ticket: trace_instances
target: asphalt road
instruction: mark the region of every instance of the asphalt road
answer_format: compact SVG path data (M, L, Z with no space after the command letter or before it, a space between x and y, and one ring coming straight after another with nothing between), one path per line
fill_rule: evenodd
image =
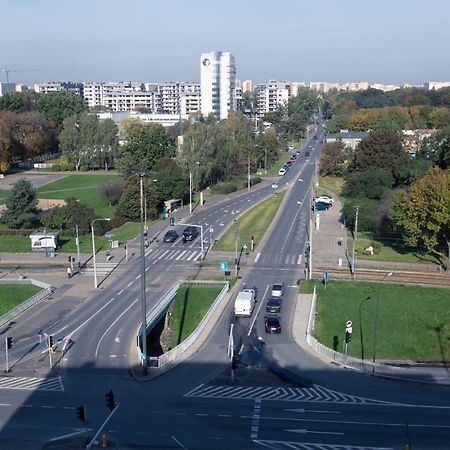
M386 380L346 371L325 363L294 343L291 332L298 280L303 277L305 244L308 239L310 186L318 153L320 138L313 145L309 159L302 154L294 166L282 179L283 186L289 188L283 210L244 281L254 283L260 288L256 310L250 319L234 319L231 301L206 343L196 354L163 376L148 382L137 381L130 374L130 360L137 360L135 339L140 320L139 288L140 284L139 261L131 260L119 278L106 285L86 301L69 299L35 308L21 318L22 333L12 356L23 360L13 372L8 389L0 386L0 441L4 448L36 448L50 439L64 438L54 442L55 448L64 448L64 444L80 442L86 432L74 413L77 405L86 404L90 434L99 427L108 414L105 404L105 392L112 388L120 405L105 430L109 438L120 444L120 448L188 449L249 449L253 448L292 449L403 449L409 438L416 449L448 449L450 440L450 398L448 389ZM178 280L189 274L201 250L198 239L192 243L154 244L146 254L147 301L150 308ZM274 191L269 186L196 213L193 217L196 224L202 224L205 237L226 228L236 216ZM66 345L67 351L53 372L47 376L45 385L30 387L32 370L38 375L48 360L41 356L42 346L37 346L34 331L38 323ZM282 334L266 335L263 328L266 301L272 283L282 281L286 286L281 314ZM231 369L226 355L230 323L234 323L234 338L239 356L239 365L231 384ZM265 344L258 344L258 336L264 336ZM27 375L23 381L16 376L22 372Z

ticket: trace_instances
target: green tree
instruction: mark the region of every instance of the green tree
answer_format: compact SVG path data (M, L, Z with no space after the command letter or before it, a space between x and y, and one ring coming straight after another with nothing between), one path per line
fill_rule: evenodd
M255 143L255 160L257 167L263 167L266 162L268 167L276 162L280 153L281 147L281 143L276 134L272 129L260 133L256 136Z
M84 112L88 109L86 104L77 94L69 92L55 92L38 96L36 106L38 111L42 113L49 121L53 121L57 128L61 128L64 120L70 116Z
M21 92L7 93L0 97L0 110L5 110L12 111L18 113L32 111L36 111L36 101L39 94L32 91L27 92Z
M378 167L373 167L361 172L351 172L346 178L344 186L342 191L343 195L350 197L376 199L380 200L385 194L387 190L391 189L394 183L393 177L391 172L385 169Z
M120 170L126 175L131 175L137 173L150 173L153 169L155 162L165 156L175 156L175 140L160 124L150 123L144 123L137 120L128 120L123 123L124 144L122 150L122 157L118 160Z
M9 228L33 228L39 221L37 205L38 201L36 196L36 192L30 181L24 178L20 178L13 186L11 191L7 197L5 203L5 210L1 218L2 223L6 224Z
M394 203L391 212L392 218L402 232L405 243L411 247L424 246L432 254L436 255L440 261L446 260L448 268L450 257L450 170L444 171L437 167L432 167L423 178L412 184L408 193L399 196ZM442 250L442 245L445 241L447 248L447 256Z
M320 154L319 169L320 175L325 176L330 176L337 177L342 176L344 169L344 162L347 158L348 153L345 149L343 142L337 141L328 143L323 147Z
M189 192L189 181L185 171L181 168L175 159L166 157L157 161L154 166L156 183L156 188L160 196L163 200L178 199L180 198L185 199Z

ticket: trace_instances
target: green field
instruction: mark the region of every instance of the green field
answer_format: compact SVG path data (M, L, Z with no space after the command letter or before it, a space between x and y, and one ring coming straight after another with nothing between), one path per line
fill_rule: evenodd
M379 298L379 304L376 360L382 359L445 362L450 361L450 326L449 289L433 288L382 283L330 281L326 287L316 282L306 282L301 285L300 292L312 292L313 284L317 285L317 310L315 326L315 337L323 344L331 348L335 346L337 351L342 352L345 323L348 319L353 322L353 335L348 347L349 355L363 359L373 359L374 327L377 298Z
M0 316L5 314L23 302L37 293L43 289L36 286L27 284L0 284Z
M170 327L172 331L171 347L173 348L189 336L196 328L222 289L223 285L205 287L201 286L181 287L178 291L175 298L170 319Z
M87 204L93 208L98 216L103 217L113 217L115 210L115 206L110 207L108 203L104 198L101 192L101 187L107 183L115 183L123 178L119 175L111 175L85 174L83 175L71 175L42 186L37 189L37 196L41 199L66 199L70 197L75 197L81 202Z
M238 232L238 253L245 243L247 246L247 251L251 251L251 237L253 235L256 249L264 234L267 230L275 215L286 192L281 192L273 195L266 200L251 209L237 220ZM235 228L233 224L214 246L214 250L221 251L234 251L235 247Z

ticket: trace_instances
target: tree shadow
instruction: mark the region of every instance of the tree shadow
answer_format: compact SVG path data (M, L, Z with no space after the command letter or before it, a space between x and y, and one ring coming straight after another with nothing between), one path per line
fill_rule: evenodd
M437 339L440 352L441 356L441 361L448 375L449 374L450 376L450 369L448 365L448 361L446 353L446 349L445 340L449 341L450 343L450 337L446 336L442 333L445 329L445 324L440 324L432 328L436 334Z

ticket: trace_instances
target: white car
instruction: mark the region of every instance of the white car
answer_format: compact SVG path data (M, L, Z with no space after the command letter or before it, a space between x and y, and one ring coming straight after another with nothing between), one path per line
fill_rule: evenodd
M278 189L279 187L278 183L274 182L276 183L273 183L271 187L273 188L271 189Z
M272 285L271 296L274 297L281 297L284 293L284 287L285 289L284 283L275 283Z
M325 195L320 195L322 196L317 197L314 199L315 203L323 203L331 205L334 203L334 199L329 196Z
M289 145L289 150L293 150L294 148L294 146L293 145Z
M286 169L282 168L281 168L278 173L279 176L281 176L285 175L286 171Z

